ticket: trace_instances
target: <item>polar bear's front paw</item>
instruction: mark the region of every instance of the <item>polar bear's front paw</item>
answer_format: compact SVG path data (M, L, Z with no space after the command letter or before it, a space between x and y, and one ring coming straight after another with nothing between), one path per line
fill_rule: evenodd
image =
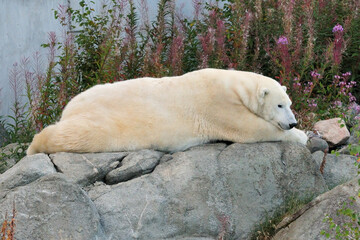
M288 141L298 142L304 145L306 145L308 140L308 136L306 135L304 131L294 128L290 130L288 130L290 134Z

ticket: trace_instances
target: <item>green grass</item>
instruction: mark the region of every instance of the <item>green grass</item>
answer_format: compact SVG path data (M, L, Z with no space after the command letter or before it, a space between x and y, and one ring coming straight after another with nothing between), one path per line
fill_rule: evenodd
M314 199L314 196L309 196L301 198L298 195L294 194L285 199L285 200L273 213L266 216L264 221L257 226L254 230L251 239L254 240L267 240L272 238L276 233L276 227L285 217L293 215Z

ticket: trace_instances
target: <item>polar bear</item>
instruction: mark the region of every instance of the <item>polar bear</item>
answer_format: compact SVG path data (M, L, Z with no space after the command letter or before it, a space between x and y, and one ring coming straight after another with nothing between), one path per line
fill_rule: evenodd
M64 109L60 121L53 125L48 126L35 136L27 151L28 155L42 152L46 153L65 152L90 152L123 151L142 149L154 149L162 151L174 152L186 149L192 146L215 140L223 140L242 143L250 143L268 141L288 141L306 144L308 138L304 132L294 128L297 122L290 108L291 102L284 88L277 81L259 74L233 70L204 69L185 74L181 76L157 78L143 78L114 83L95 86L81 93L72 99Z

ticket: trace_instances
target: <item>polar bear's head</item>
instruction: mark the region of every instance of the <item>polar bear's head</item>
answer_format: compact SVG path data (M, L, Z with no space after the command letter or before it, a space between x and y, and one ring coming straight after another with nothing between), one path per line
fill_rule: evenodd
M292 103L288 96L286 92L286 87L282 86L276 82L276 84L269 86L262 86L258 88L258 110L257 114L264 119L268 121L277 127L284 130L288 130L296 126L297 122L293 113L290 107Z

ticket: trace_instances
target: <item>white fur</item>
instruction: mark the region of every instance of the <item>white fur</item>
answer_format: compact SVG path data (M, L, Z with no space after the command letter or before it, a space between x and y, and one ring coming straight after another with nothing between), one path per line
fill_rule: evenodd
M178 151L213 140L224 140L243 143L247 143L267 141L291 141L306 144L307 138L304 132L293 128L289 130L289 125L296 122L293 114L290 109L291 102L283 87L273 79L254 73L231 70L205 69L175 77L153 78L144 78L109 84L95 86L72 99L66 107L59 122L46 128L35 137L26 154L34 154L40 152L51 153L63 151L72 152L87 152L122 151L149 148L167 151Z

